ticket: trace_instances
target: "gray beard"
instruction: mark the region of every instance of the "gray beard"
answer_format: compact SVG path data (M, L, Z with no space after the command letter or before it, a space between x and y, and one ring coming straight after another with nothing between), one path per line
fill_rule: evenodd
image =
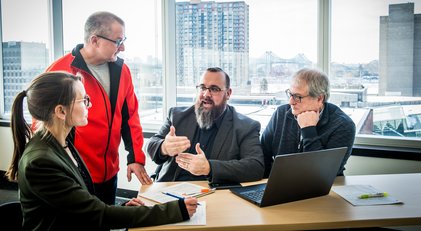
M225 104L223 104L219 106L215 106L209 111L205 111L203 107L201 102L197 102L195 106L195 110L196 118L198 124L201 129L205 128L206 129L210 129L212 126L214 122L223 112L225 108Z

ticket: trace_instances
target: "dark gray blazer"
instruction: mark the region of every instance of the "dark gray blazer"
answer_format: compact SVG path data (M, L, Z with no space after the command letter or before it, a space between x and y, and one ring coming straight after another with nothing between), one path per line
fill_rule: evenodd
M209 162L211 166L211 176L212 182L223 182L227 181L234 182L241 182L254 181L262 179L264 171L264 161L262 149L259 141L260 127L260 123L248 117L236 112L233 106L227 106L227 110L216 136L213 146L212 152L209 157ZM158 133L151 138L147 146L147 152L153 161L162 167L157 177L157 181L176 181L181 169L175 161L175 157L163 156L160 153L160 147L169 131L172 124L175 127L177 136L187 136L190 141L193 141L194 133L198 125L195 118L194 105L188 108L182 107L170 108L167 120Z
M144 206L113 206L107 205L94 196L90 194L76 166L62 147L54 138L43 138L38 132L27 145L19 163L18 182L23 215L23 230L105 230L129 227L151 226L183 221L188 219L188 213L183 201L175 201L150 207Z

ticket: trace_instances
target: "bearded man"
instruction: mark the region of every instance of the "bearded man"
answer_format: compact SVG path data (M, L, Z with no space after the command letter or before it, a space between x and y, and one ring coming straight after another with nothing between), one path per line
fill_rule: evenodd
M169 110L169 114L165 123L157 134L152 137L147 147L147 152L153 161L158 164L156 181L182 181L205 180L218 183L227 182L239 182L256 181L262 179L264 171L264 161L262 149L259 140L261 126L259 122L239 113L227 103L232 93L229 76L221 68L213 67L207 69L202 76L201 81L197 86L197 95L195 105L188 107L174 107Z

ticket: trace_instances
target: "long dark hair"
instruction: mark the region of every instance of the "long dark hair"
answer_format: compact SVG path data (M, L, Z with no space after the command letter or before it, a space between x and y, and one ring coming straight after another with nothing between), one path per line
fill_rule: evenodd
M11 124L14 146L12 161L6 173L6 175L11 182L17 180L18 163L24 151L26 143L30 140L33 135L30 125L25 121L23 109L23 102L26 95L27 99L28 109L32 117L41 123L49 125L52 123L52 115L57 105L70 106L76 97L75 82L81 80L81 77L65 72L48 72L40 75L35 78L27 89L21 92L15 97L12 108L11 120Z

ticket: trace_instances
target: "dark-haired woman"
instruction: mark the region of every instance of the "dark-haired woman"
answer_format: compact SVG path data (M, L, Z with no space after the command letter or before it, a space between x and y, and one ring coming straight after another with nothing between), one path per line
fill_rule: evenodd
M7 172L9 180L17 180L19 187L20 199L23 212L23 230L103 230L121 228L157 225L182 221L189 219L196 210L197 200L193 198L171 202L151 207L143 206L143 202L138 199L132 199L127 205L141 205L139 206L113 206L107 205L94 196L92 181L86 166L71 142L66 138L73 126L83 126L87 124L88 110L92 105L81 81L80 77L64 72L52 72L42 74L33 80L27 90L23 91L16 96L12 109L11 125L14 144L14 152L12 162ZM26 96L29 112L38 122L38 130L33 133L23 117L23 103Z

